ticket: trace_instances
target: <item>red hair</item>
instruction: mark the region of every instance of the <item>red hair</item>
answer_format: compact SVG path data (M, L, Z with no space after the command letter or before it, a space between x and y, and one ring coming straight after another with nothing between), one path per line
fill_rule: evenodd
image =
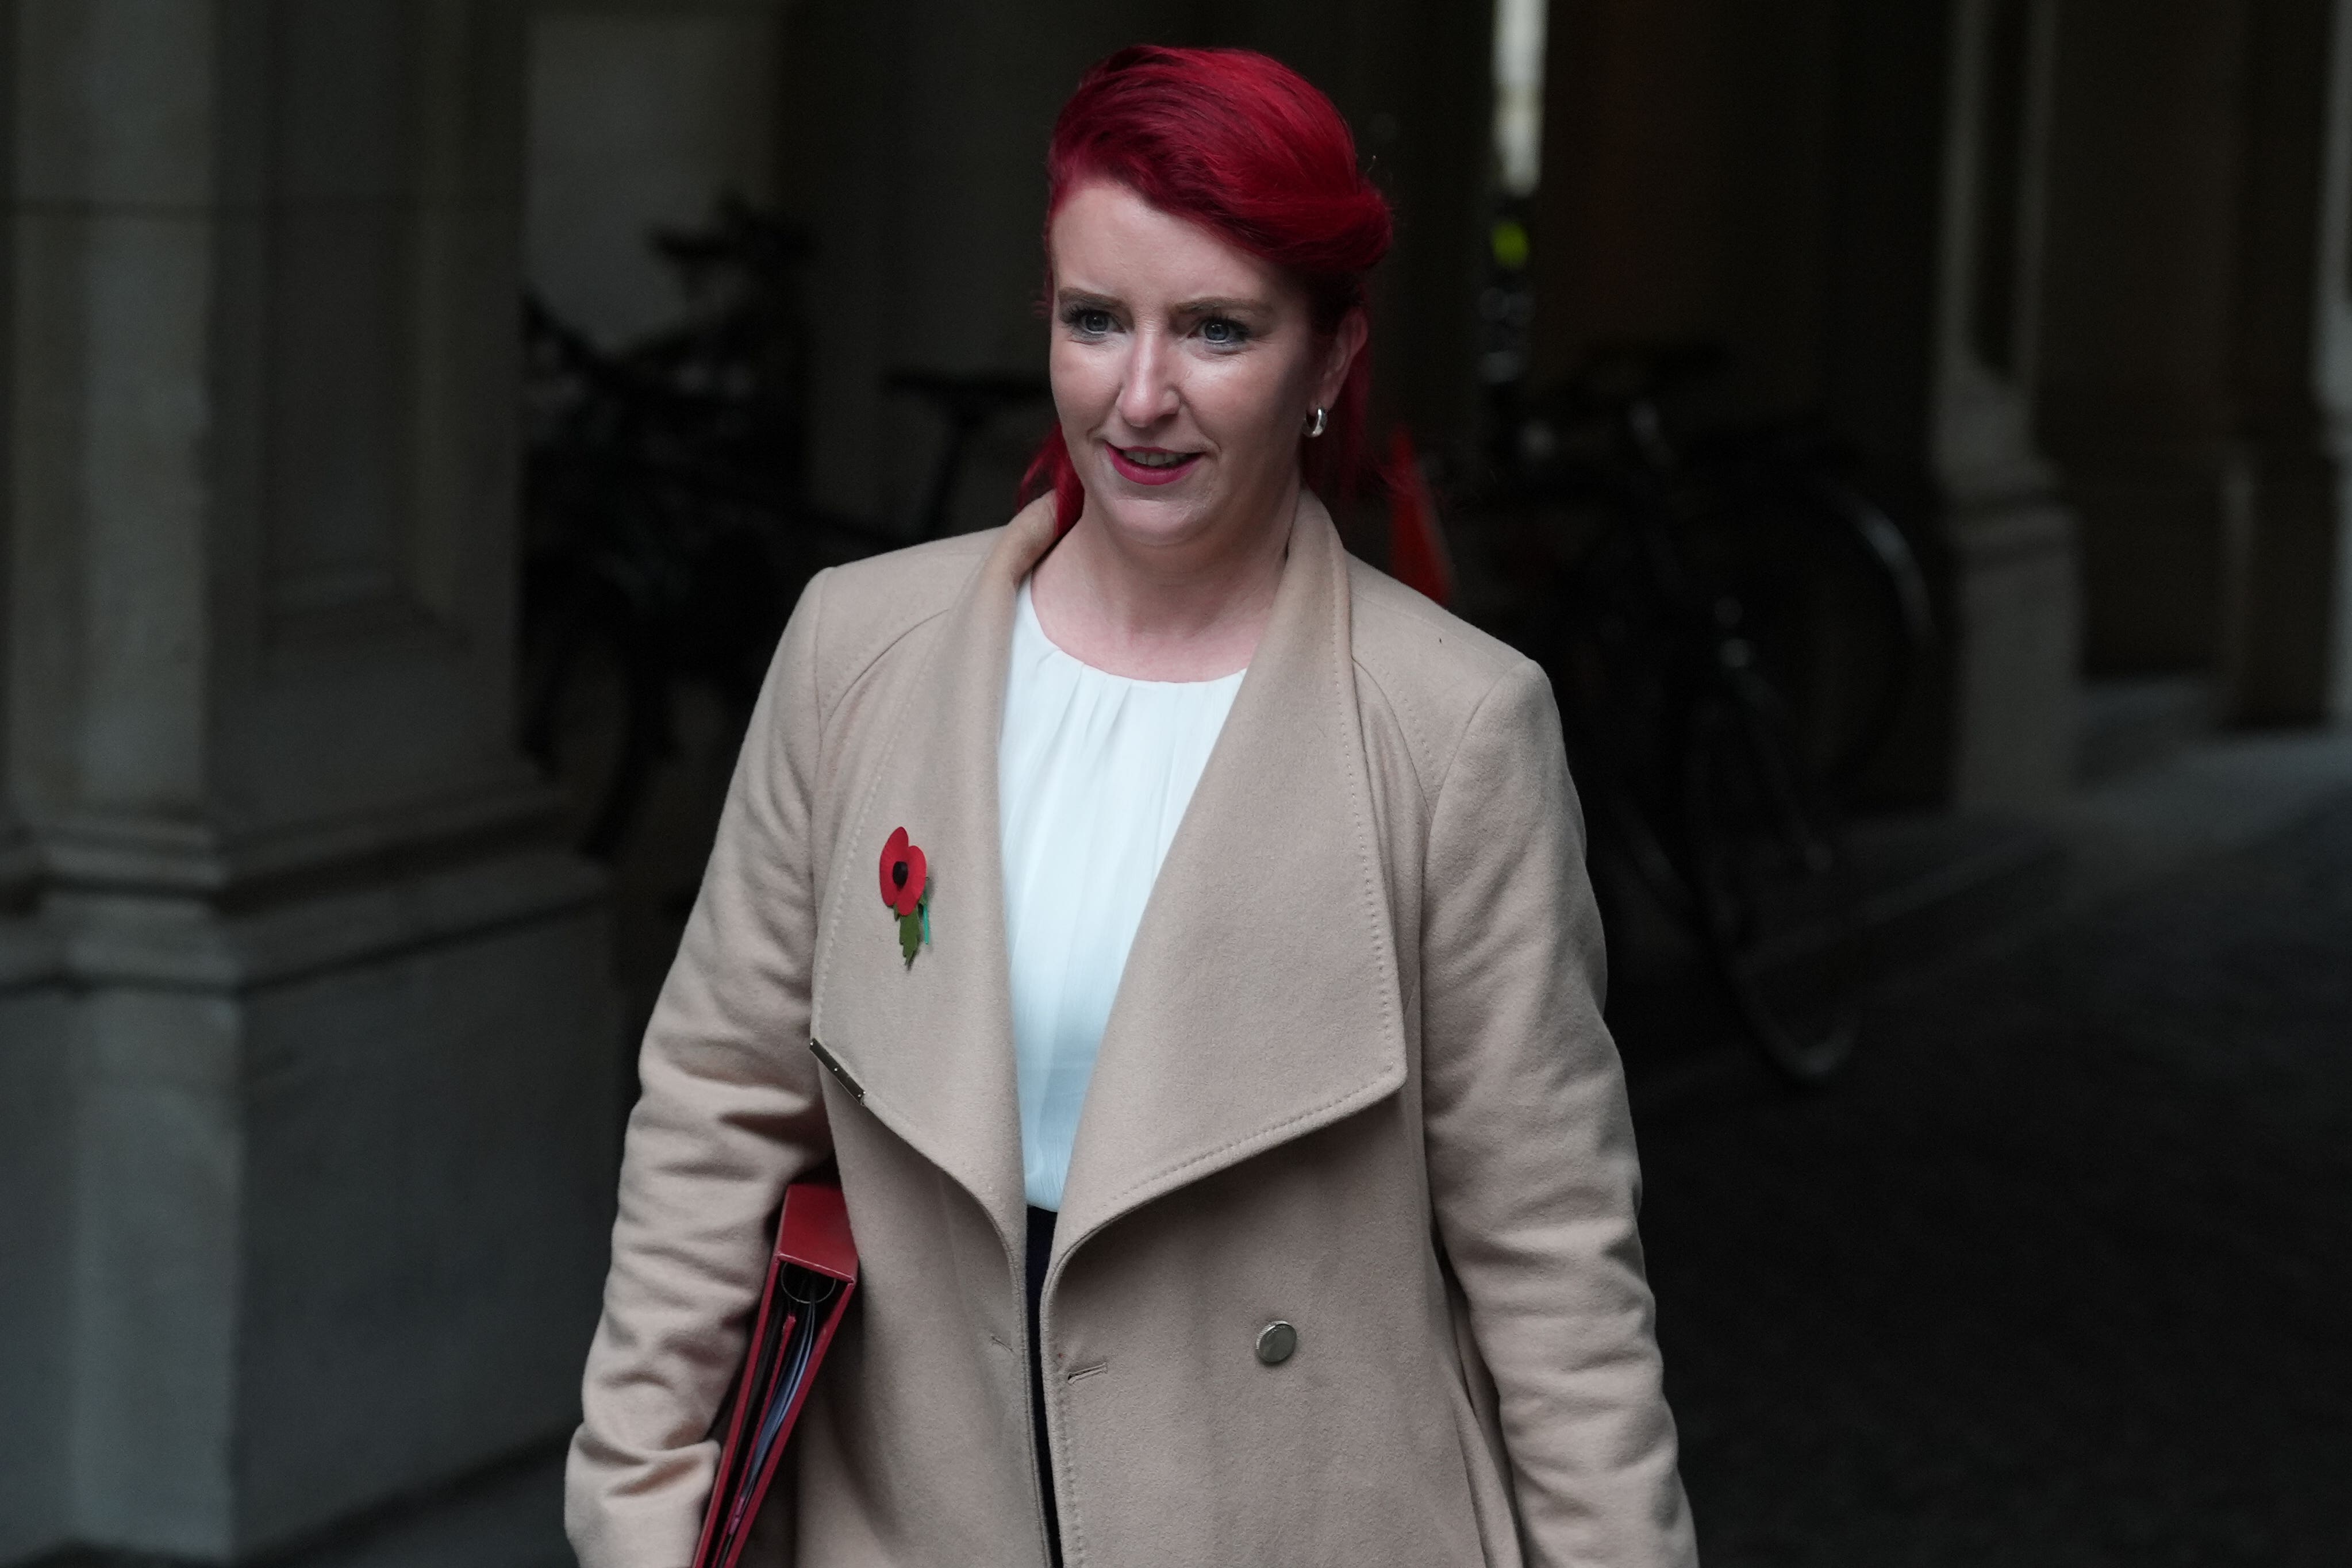
M1393 225L1388 202L1358 167L1352 134L1328 99L1287 66L1254 51L1139 46L1118 50L1090 69L1057 116L1047 153L1047 234L1061 202L1077 186L1100 178L1124 184L1160 211L1191 222L1293 275L1307 293L1315 331L1327 336L1366 300L1365 276L1388 250ZM1368 442L1370 343L1354 359L1320 438L1302 439L1302 464L1307 487L1329 497L1386 488ZM1069 528L1083 509L1083 489L1056 422L1023 478L1021 499L1053 492L1058 529Z

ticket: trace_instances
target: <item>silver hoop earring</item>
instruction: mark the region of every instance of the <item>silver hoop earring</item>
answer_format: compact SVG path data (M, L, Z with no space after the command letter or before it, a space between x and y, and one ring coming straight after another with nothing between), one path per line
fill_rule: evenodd
M1315 409L1306 434L1308 438L1319 437L1326 430L1328 423L1328 414L1324 407L1319 406Z

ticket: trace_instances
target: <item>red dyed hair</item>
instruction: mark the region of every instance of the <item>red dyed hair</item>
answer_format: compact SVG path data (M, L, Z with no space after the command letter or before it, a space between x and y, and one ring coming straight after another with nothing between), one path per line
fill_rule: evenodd
M1315 331L1327 336L1366 300L1365 276L1389 249L1393 220L1386 199L1358 167L1352 134L1329 100L1287 66L1248 50L1137 46L1119 50L1090 69L1057 116L1047 153L1049 264L1051 224L1062 201L1082 184L1104 178L1127 186L1150 204L1289 272L1307 291ZM1369 342L1354 360L1320 438L1301 441L1305 481L1320 495L1339 496L1385 488L1366 437L1370 390ZM1069 528L1083 509L1083 490L1056 421L1024 477L1021 499L1054 493L1058 528Z

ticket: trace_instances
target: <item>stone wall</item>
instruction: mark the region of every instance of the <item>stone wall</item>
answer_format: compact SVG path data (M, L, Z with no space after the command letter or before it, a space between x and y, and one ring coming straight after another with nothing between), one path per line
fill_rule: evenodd
M574 1418L577 1368L596 1305L614 1148L599 879L549 839L547 795L512 748L514 354L523 81L520 12L496 3L36 0L10 7L5 793L24 849L0 899L0 1563L69 1542L216 1562L328 1540L354 1518L558 1443ZM552 1543L552 1490L534 1501Z

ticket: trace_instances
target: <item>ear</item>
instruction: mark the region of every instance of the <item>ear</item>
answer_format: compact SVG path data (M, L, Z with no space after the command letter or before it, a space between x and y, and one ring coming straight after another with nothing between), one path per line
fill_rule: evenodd
M1316 391L1317 406L1334 407L1353 363L1363 349L1370 334L1367 312L1359 306L1348 311L1332 334Z

